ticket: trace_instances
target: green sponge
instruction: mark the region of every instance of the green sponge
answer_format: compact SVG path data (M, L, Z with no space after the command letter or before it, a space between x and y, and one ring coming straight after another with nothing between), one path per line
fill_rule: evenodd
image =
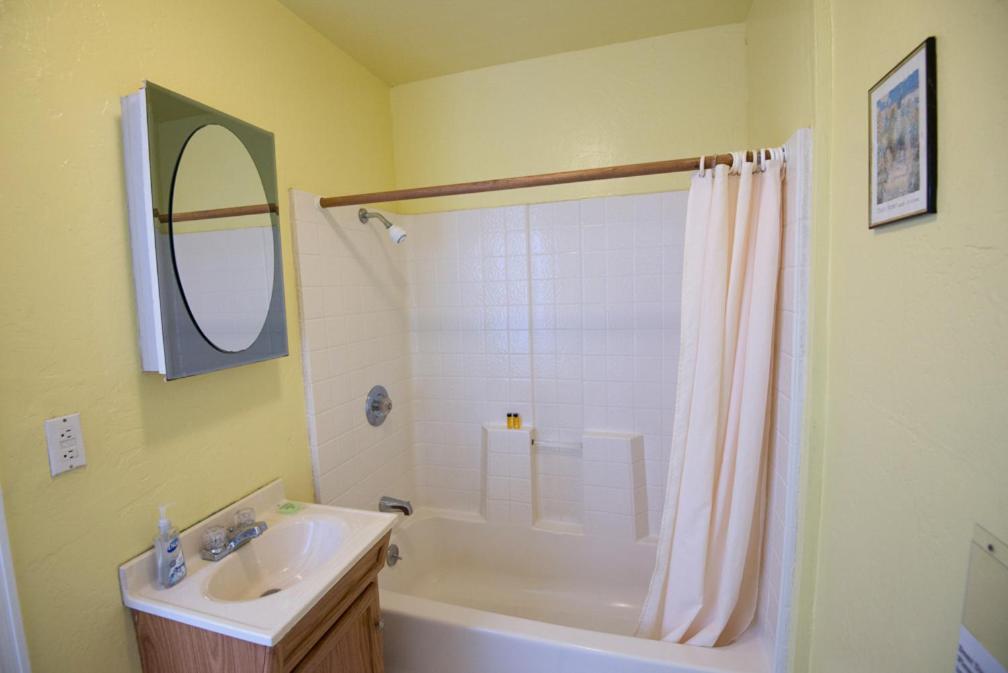
M305 506L302 504L288 501L278 505L278 513L288 515L294 514L301 510Z

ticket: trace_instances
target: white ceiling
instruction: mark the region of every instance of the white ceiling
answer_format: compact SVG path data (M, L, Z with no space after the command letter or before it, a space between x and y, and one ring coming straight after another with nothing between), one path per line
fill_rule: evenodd
M393 85L482 67L676 32L744 21L752 0L279 0L385 82Z

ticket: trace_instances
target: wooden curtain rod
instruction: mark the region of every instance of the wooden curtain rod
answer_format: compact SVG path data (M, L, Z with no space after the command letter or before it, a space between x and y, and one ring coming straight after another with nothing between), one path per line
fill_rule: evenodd
M185 212L172 214L170 218L172 222L180 222L233 217L258 214L279 213L278 205L273 203L261 204ZM159 212L155 209L154 214L161 223L169 223L169 214Z
M567 171L534 175L377 192L320 198L319 203L322 208L357 205L505 190L599 180L699 170L701 157L688 158ZM731 164L732 154L720 154L707 157L706 165ZM750 151L745 153L747 161L753 161L754 153ZM768 149L765 158L771 157Z

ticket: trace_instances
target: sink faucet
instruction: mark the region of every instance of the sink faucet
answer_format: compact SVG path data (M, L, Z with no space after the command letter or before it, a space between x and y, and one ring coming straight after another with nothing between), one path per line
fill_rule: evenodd
M411 504L408 500L401 499L390 496L381 496L379 503L379 511L384 512L390 512L397 511L407 516L413 515L413 508Z
M203 531L203 545L201 551L201 557L206 560L216 562L243 546L253 539L262 535L267 529L267 524L263 521L255 521L255 511L251 508L243 508L236 512L234 525L226 529L220 526L212 526Z

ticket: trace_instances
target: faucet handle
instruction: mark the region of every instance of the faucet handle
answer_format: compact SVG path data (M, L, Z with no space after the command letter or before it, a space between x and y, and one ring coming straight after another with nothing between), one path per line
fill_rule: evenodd
M210 526L203 531L202 536L202 549L209 551L218 551L224 548L227 543L227 530L220 526Z
M246 507L236 510L234 517L234 525L235 531L253 525L256 521L256 516L255 509L251 507Z

